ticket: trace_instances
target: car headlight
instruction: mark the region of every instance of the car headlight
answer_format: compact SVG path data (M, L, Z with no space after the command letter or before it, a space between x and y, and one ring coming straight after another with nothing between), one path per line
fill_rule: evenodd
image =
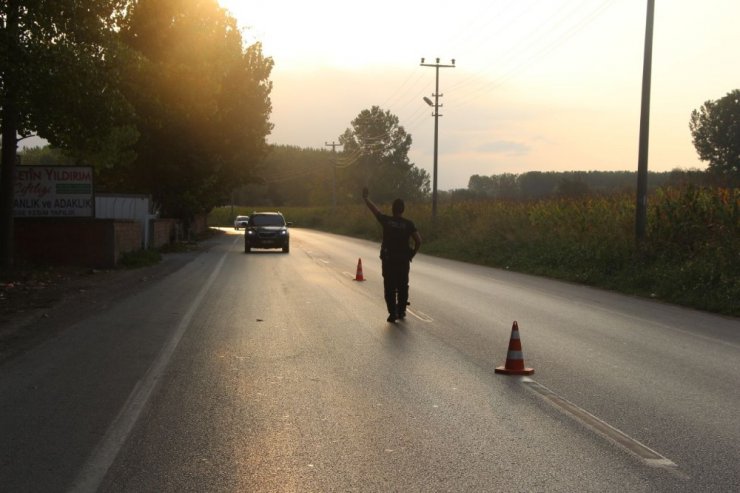
M286 236L288 234L287 230L281 230L279 234L282 236Z
M248 229L247 234L251 236L255 234L256 233L252 230L249 230Z

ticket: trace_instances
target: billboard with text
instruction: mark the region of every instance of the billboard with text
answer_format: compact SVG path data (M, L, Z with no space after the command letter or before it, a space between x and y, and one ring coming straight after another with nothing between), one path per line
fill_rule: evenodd
M68 218L73 217L94 217L94 207L93 168L88 166L18 166L16 172L14 206L14 217L20 217L39 218L46 217Z

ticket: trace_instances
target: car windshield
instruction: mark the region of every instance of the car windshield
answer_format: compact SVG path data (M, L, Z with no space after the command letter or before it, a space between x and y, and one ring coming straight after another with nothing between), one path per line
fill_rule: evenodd
M248 216L239 216L235 219L238 221L243 221L248 220Z
M283 217L279 215L256 215L251 217L251 221L252 225L257 226L284 226L285 222Z

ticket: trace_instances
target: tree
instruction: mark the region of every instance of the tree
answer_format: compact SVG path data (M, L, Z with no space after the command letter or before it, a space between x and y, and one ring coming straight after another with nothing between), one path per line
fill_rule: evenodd
M491 198L497 198L514 199L519 195L518 182L518 176L510 173L488 176L472 175L469 180L468 189L478 195Z
M105 170L100 182L111 189L151 194L165 215L186 219L228 201L233 190L256 178L259 165L267 151L266 137L273 127L269 122L272 60L263 56L259 42L246 48L235 21L215 0L139 0L131 9L120 37L131 50L140 54L138 67L126 75L126 93L136 110L136 123L141 135L136 147L137 158L128 166Z
M408 154L412 141L411 137L399 123L398 117L374 105L371 109L362 110L351 123L352 127L348 129L338 138L343 147L343 154L337 161L338 174L345 194L354 197L363 186L368 186L379 201L389 201L399 197L412 201L420 200L428 194L430 189L428 173L409 162Z
M264 170L260 181L263 185L261 187L250 185L240 188L235 195L236 204L243 205L275 206L273 207L290 206L331 205L332 201L332 153L326 149L314 149L283 145L272 145L268 154L264 160Z
M533 198L535 199L547 197L553 194L557 185L556 177L554 173L545 173L537 171L531 171L518 176L518 184L523 197L529 199Z
M509 199L513 199L519 196L520 192L518 182L518 177L516 174L508 173L503 174L495 177L496 189L496 195L498 198Z
M20 161L22 165L42 166L63 165L73 166L76 160L64 154L61 150L47 146L22 149L19 153Z
M565 176L560 179L556 188L556 194L562 197L574 198L587 196L591 192L588 184L579 178L572 178Z
M483 176L475 174L469 178L468 187L467 189L475 195L486 197L493 197L495 194L495 181L494 183L495 176Z
M0 186L0 261L5 269L13 265L13 216L14 180L18 139L37 134L81 161L90 156L110 156L114 159L122 158L119 152L136 139L136 132L130 125L130 109L118 86L119 69L125 65L127 54L117 43L117 30L131 0L56 0L52 1L30 0L7 0L0 5L0 92L2 139Z
M689 126L692 134L692 140L700 159L708 162L709 171L725 176L735 183L740 182L740 89L735 89L717 101L706 101L699 110L692 110Z

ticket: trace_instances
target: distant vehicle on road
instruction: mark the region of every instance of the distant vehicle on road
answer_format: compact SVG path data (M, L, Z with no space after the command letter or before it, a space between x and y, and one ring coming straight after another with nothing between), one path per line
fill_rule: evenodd
M288 228L292 223L286 222L284 216L279 212L255 212L249 218L244 237L245 239L245 253L250 253L252 248L282 248L283 253L288 253L289 249L290 237Z
M240 215L235 218L234 223L234 228L235 230L239 230L241 228L246 228L248 224L249 218L249 216L246 216Z

